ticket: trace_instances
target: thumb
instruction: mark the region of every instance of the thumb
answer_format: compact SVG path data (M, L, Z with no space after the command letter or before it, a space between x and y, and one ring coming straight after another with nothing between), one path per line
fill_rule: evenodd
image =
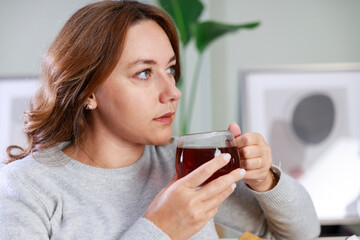
M231 122L229 125L228 130L231 131L234 137L235 138L241 135L241 130L239 126L236 122Z

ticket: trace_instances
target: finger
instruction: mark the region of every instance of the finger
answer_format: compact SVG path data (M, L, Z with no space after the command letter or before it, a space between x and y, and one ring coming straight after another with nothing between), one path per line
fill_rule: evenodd
M255 133L245 133L235 139L235 142L238 148L241 148L246 146L257 145L261 144L264 142L265 142L263 137L259 134Z
M239 126L236 122L231 122L229 125L228 130L231 131L234 137L235 138L241 135L241 130Z
M241 160L240 166L247 170L247 171L250 170L259 169L263 167L263 162L262 158L258 157L260 158L253 158L249 159Z
M238 168L234 170L229 173L218 178L210 182L203 187L199 190L200 196L200 198L204 201L208 200L217 196L223 192L227 189L234 183L238 181L244 177L246 173L247 172L243 169Z
M244 178L245 182L247 180L257 181L261 182L264 178L265 180L267 173L268 175L268 170L264 168L264 169L247 170L246 172L246 176Z
M253 146L247 146L239 149L239 153L241 158L243 159L247 159L261 157L262 155L262 151L260 147L256 145L251 145Z
M218 170L223 167L229 162L231 158L230 154L226 153L227 154L222 154L202 165L193 171L183 178L185 182L186 186L190 187L191 188L195 188L199 186L203 183L209 178Z
M225 190L218 194L213 197L214 198L209 199L203 203L204 207L209 210L206 210L209 212L213 210L218 208L234 191L235 187L236 189L236 185L234 182L232 185L228 186Z

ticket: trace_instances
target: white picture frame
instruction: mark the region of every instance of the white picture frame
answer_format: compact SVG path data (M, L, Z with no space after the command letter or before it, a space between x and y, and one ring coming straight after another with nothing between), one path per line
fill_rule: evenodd
M321 223L324 225L360 223L360 64L343 64L341 65L281 66L266 68L257 68L243 70L240 79L240 107L239 116L242 128L246 132L260 132L268 142L273 152L273 163L298 180L307 190L312 198ZM294 112L299 101L312 94L320 94L325 95L332 101L334 108L334 119L333 124L326 138L320 142L316 143L303 142L297 135L291 125L294 120Z
M30 99L35 95L37 90L39 87L39 81L38 77L13 77L11 78L0 78L0 102L2 106L0 116L0 159L0 167L2 166L4 161L6 158L6 148L10 145L17 145L22 147L26 147L26 137L23 131L24 123L23 113L29 110L30 104Z

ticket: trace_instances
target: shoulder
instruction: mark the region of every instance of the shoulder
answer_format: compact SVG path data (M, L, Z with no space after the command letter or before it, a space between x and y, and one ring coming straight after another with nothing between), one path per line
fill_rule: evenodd
M20 199L26 197L30 202L30 199L38 199L37 195L38 196L44 196L44 189L43 185L48 181L48 172L46 166L36 161L36 159L31 155L19 160L13 162L8 164L0 169L0 194L5 195L2 197L16 196Z
M6 165L0 169L0 175L5 176L10 176L14 175L23 176L29 175L33 176L42 174L50 168L50 167L61 166L65 165L67 163L67 159L62 156L65 154L61 154L61 149L68 143L61 143L53 147L37 151L37 152L33 153L22 159L17 160Z
M2 179L4 178L16 180L16 176L21 176L25 175L29 172L36 174L39 170L38 166L39 164L34 158L32 155L30 155L22 159L18 160L17 160L8 164L4 166L0 169L0 178Z
M40 214L43 216L48 216L52 211L54 205L52 195L48 196L42 187L42 185L46 180L44 167L33 158L33 156L29 156L19 160L18 160L8 164L0 169L0 205L4 207L0 211L2 216L6 216L10 223L17 218L20 212L21 217L28 216L34 216L34 214ZM33 220L36 221L35 217Z
M37 191L34 186L36 185L35 176L41 176L40 169L35 165L39 165L32 156L28 156L22 159L17 160L6 165L0 169L0 193L2 201L4 201L4 198L11 199L16 199L16 201L29 201L32 199L34 199L30 201L36 202L34 195Z
M60 144L54 147L42 150L34 153L24 158L10 163L6 165L0 169L0 187L13 188L20 188L22 189L27 188L33 190L35 189L39 191L44 188L46 184L56 172L59 166L64 166L66 161L61 155L61 151L62 145Z

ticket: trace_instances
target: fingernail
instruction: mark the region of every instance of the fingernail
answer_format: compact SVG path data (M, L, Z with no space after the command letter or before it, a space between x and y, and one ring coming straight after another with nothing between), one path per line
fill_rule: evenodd
M246 172L245 169L241 169L240 168L239 173L241 177L245 176Z
M234 182L231 186L233 190L236 188L236 184Z
M228 163L230 161L231 157L232 156L228 153L227 153L223 155L224 161L225 159Z

